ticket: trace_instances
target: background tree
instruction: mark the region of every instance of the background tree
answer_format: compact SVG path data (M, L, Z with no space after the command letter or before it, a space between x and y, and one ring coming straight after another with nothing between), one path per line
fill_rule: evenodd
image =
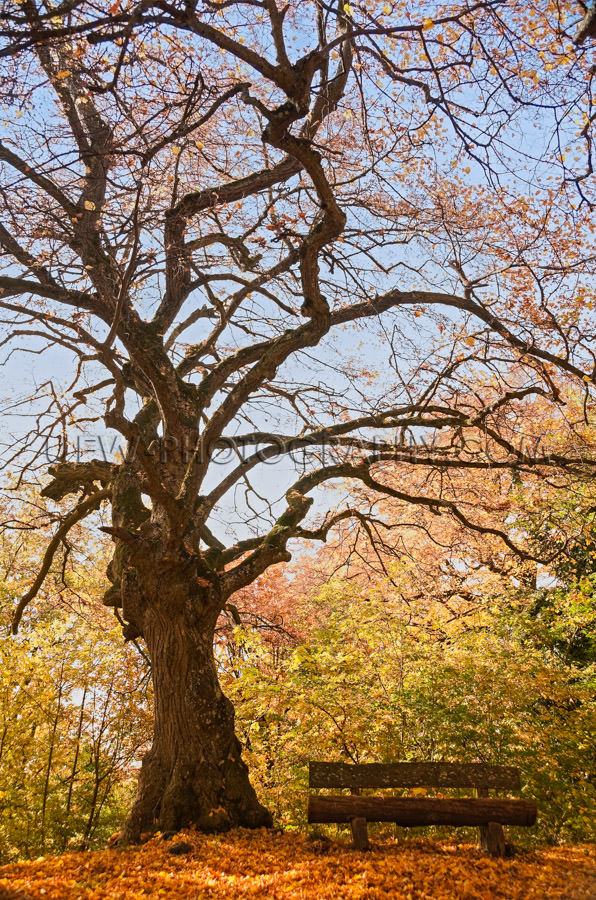
M9 350L59 350L64 377L49 377L28 406L38 421L5 457L21 467L20 481L32 479L48 447L57 459L42 494L55 502L77 494L75 505L60 520L36 578L15 609L15 630L75 523L109 505L114 548L104 603L120 612L125 638L145 640L155 691L154 735L125 837L133 840L147 827L258 825L271 821L250 785L234 729L233 708L220 689L212 650L216 622L231 597L273 565L290 559L294 540L325 539L333 526L353 518L371 536L368 512L336 502L341 478L490 536L529 559L538 553L532 542L486 522L447 490L453 470L580 471L594 456L565 408L568 382L584 399L584 419L596 378L591 289L591 78L587 51L571 43L576 23L550 2L385 3L176 2L113 4L107 15L85 2L60 6L5 0L2 49L7 86L0 155L3 170L0 299ZM538 396L576 437L568 453L527 449L516 428L518 410ZM120 459L73 460L69 428L101 420L124 441ZM477 452L485 438L500 451L495 460ZM403 470L399 487L385 473L389 462ZM275 459L288 460L274 473L263 464ZM427 475L408 488L408 471Z
M20 496L18 507L1 504L2 523L12 520L13 530L3 529L0 545L0 624L0 661L2 669L0 692L0 857L4 860L102 844L118 828L133 794L137 763L148 742L151 724L147 665L132 644L123 644L119 626L100 603L108 555L88 528L80 525L69 534L69 551L63 545L36 600L36 627L13 637L8 633L16 596L34 576L47 544L47 511L31 493Z

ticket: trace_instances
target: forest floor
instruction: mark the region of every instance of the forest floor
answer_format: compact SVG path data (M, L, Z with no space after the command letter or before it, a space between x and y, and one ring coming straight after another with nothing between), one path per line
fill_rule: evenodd
M545 848L533 853L521 851L512 859L494 860L471 844L414 840L403 843L388 841L376 843L370 853L355 852L346 845L330 843L290 833L237 831L221 836L205 836L186 831L170 842L155 838L140 847L89 852L74 852L0 867L0 900L32 898L39 900L134 900L151 895L176 900L201 900L209 898L303 898L323 900L394 898L402 900L535 900L593 900L596 896L596 846Z

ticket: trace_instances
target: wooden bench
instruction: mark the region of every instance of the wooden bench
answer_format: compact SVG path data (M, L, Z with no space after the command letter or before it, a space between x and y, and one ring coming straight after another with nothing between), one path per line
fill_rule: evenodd
M477 764L460 764L436 762L422 762L360 765L310 761L309 766L309 789L350 789L352 794L310 795L308 803L308 823L350 823L352 830L354 848L361 850L368 849L367 822L392 822L405 827L436 825L479 826L482 847L494 856L504 856L506 848L502 825L531 826L536 822L537 804L526 800L489 796L489 790L520 791L520 776L518 768ZM361 790L377 788L470 788L476 790L476 797L446 798L411 796L406 797L361 795Z

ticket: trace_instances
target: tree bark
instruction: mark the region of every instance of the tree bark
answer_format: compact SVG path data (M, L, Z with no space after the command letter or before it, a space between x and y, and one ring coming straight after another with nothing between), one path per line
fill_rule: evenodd
M213 641L219 606L207 597L197 597L183 580L168 585L168 577L161 580L161 597L144 609L142 629L151 661L154 690L154 727L153 744L142 764L136 801L123 833L124 842L138 841L142 832L155 830L170 831L193 825L203 831L223 831L235 826L255 827L272 825L271 815L259 802L249 780L247 768L241 757L241 746L235 734L233 706L223 693L219 684L213 650Z

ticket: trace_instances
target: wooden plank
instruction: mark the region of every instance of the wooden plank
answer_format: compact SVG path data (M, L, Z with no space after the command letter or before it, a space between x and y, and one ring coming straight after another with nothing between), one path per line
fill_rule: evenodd
M366 819L361 817L355 817L350 821L353 840L353 845L354 849L364 851L369 849L369 845Z
M488 830L488 825L480 825L479 828L480 844L483 849L487 849L488 835L487 828ZM489 792L488 788L484 786L477 787L477 797L489 797Z
M491 856L501 858L506 855L506 843L505 836L502 825L495 822L490 822L479 826L480 838L481 847L488 852ZM480 786L477 790L477 797L488 797L489 793L488 788Z
M519 769L507 766L495 766L471 763L467 764L432 762L351 764L311 761L309 765L309 784L312 789L325 788L389 788L422 787L481 787L515 791L520 789L520 780Z
M506 843L503 828L501 824L495 822L491 822L486 825L481 827L481 845L491 856L501 858L506 857Z
M487 840L488 840L487 833L488 825L480 825L479 828L480 843L482 848L486 850ZM489 797L489 791L487 787L482 786L477 789L477 797Z
M351 820L351 826L354 849L364 851L369 849L367 825L366 819L361 817L356 817ZM360 795L360 788L352 788L351 793L353 795Z
M498 798L455 798L443 799L439 798L356 796L335 795L329 796L314 796L309 797L308 810L308 823L349 823L354 818L364 818L373 822L390 821L402 826L443 825L476 826L493 822L504 824L529 826L535 824L537 813L536 803L525 800Z

